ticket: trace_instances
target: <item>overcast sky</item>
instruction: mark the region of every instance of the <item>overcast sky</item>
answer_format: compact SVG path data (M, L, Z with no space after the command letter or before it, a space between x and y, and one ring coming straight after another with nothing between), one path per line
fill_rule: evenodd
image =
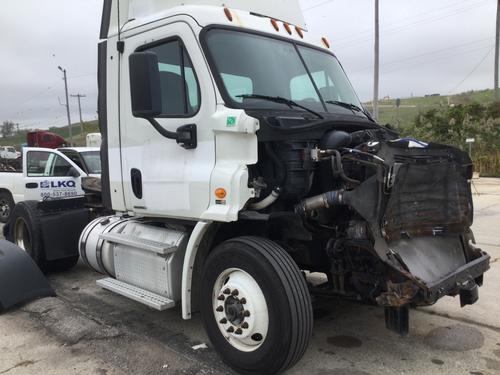
M82 101L83 120L96 119L97 86L96 81L96 48L100 23L102 0L3 0L0 15L0 121L9 120L19 123L21 128L46 128L50 126L63 126L67 123L65 108L59 104L58 97L64 103L64 84L58 66L67 69L70 94L87 94ZM474 89L492 88L493 84L494 41L496 0L381 0L381 96L406 97L435 93L448 94ZM370 100L373 88L373 0L301 0L310 32L329 37L334 51L341 61L362 100ZM73 123L78 120L77 98L69 98Z

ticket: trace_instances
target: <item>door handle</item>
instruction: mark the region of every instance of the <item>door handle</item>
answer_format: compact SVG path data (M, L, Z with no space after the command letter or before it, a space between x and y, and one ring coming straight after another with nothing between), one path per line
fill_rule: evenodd
M142 176L141 171L135 168L131 170L131 180L132 188L133 192L137 199L142 199L143 195L142 188Z
M38 183L37 183L31 182L33 183L26 183L26 188L29 189L34 189L38 188Z

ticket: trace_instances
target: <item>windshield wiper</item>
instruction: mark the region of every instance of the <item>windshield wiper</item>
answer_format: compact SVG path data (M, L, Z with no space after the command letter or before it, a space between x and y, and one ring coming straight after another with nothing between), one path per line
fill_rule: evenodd
M322 115L315 111L307 107L301 105L292 100L277 96L276 97L256 94L246 94L242 95L238 95L237 97L245 99L259 99L273 102L277 103L284 104L291 108L295 107L300 108L316 116L320 119L325 119Z
M374 122L376 122L375 121L371 115L364 109L354 104L338 101L333 101L329 100L324 102L326 103L342 107L348 109L349 109L354 112L353 113L357 112L361 112L362 113L370 120Z

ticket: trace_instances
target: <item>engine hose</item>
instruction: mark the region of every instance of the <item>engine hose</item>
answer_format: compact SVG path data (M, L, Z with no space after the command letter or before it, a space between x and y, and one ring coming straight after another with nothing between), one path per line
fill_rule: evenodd
M251 210L259 211L264 209L268 207L274 203L279 197L281 193L281 188L277 186L268 196L262 200L256 203L254 203L249 206Z
M340 153L336 150L334 150L334 154L331 158L332 167L332 171L334 175L340 175L341 178L346 182L354 184L360 184L360 181L350 178L345 174L342 163L342 157Z
M305 199L295 206L295 213L301 214L315 210L323 208L328 208L333 206L337 206L346 204L345 199L345 190L338 190L336 191L331 191L320 195Z

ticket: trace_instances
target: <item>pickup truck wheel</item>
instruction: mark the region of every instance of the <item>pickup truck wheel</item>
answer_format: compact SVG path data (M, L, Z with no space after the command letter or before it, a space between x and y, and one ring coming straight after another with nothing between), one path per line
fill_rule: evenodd
M0 222L5 224L8 220L12 211L14 208L15 204L11 194L9 192L5 191L1 191L0 194Z
M7 240L12 242L27 252L33 259L42 271L46 271L46 264L44 252L38 208L37 207L38 202L32 201L24 201L17 204L14 208L11 215L7 236Z
M254 237L242 237L227 241L218 246L209 256L205 264L202 278L203 282L201 289L201 307L204 325L210 340L225 362L239 372L246 374L272 374L279 373L293 366L303 355L308 345L312 332L313 321L311 300L305 280L297 266L285 250L273 242L266 239Z

